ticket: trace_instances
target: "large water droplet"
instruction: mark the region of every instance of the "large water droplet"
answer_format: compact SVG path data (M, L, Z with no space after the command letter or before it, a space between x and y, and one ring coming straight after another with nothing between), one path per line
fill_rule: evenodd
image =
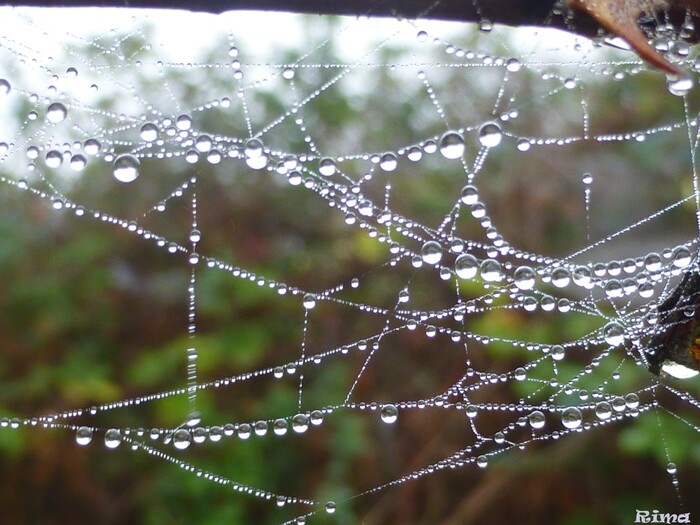
M92 138L88 138L84 143L83 148L86 154L94 156L100 152L101 148L101 144L98 139Z
M84 426L77 428L76 435L76 440L77 444L83 446L88 445L92 441L93 435L93 429L89 427Z
M299 433L305 433L309 426L309 417L305 414L296 414L292 419L292 428L294 432Z
M560 288L566 287L570 281L570 274L568 270L559 266L552 271L551 280L552 284L557 287Z
M495 123L486 123L479 128L479 140L482 146L490 148L496 147L501 143L502 137L502 132L500 126Z
M10 82L6 79L2 78L0 78L0 95L3 95L8 94L11 90L11 86Z
M59 102L53 102L48 106L46 114L46 118L49 122L54 123L59 123L63 121L67 117L68 111L66 107L63 103Z
M494 259L485 259L480 266L480 270L481 276L484 281L491 282L498 282L502 280L504 276L503 273L502 268L500 263Z
M478 191L476 187L472 185L466 185L461 191L460 198L461 202L466 205L472 206L478 202Z
M63 161L63 156L61 152L56 150L51 150L46 153L45 160L46 165L51 168L56 168L60 167Z
M278 436L282 436L286 434L288 429L288 422L284 419L281 418L274 421L273 426L273 430L274 434Z
M391 424L395 423L398 417L398 410L396 406L392 404L387 404L382 407L380 413L380 418L384 423Z
M478 260L473 255L465 253L460 255L455 262L455 272L460 279L472 279L476 276L479 266Z
M252 429L250 425L246 423L242 423L237 429L237 435L239 439L244 440L245 440L249 439L252 433Z
M673 250L672 261L674 266L680 268L684 268L688 266L691 262L692 258L691 252L686 248L683 245Z
M77 171L81 171L86 168L87 163L87 159L83 155L79 154L74 154L71 158L69 163L72 170Z
M253 429L256 436L261 437L267 435L268 429L268 423L263 420L259 420L261 421L257 421L253 426Z
M434 265L438 264L442 259L443 253L441 244L436 241L428 241L422 246L421 253L422 260L427 264Z
M180 450L184 450L190 446L192 439L190 431L186 429L182 428L175 431L172 438L174 447Z
M595 407L595 412L597 417L602 420L606 420L610 418L612 414L612 408L609 402L605 401L600 401L602 402L597 403Z
M112 428L107 430L105 434L104 441L107 448L113 449L118 447L121 443L122 438L120 430Z
M334 175L336 172L336 164L334 160L330 158L322 158L319 163L319 173L324 176L328 177Z
M395 170L398 166L398 162L396 156L392 153L384 153L380 159L379 164L380 168L387 172L391 172Z
M624 332L624 327L619 323L614 321L605 325L604 330L604 339L609 345L613 346L617 346L623 343L625 337Z
M554 360L559 361L565 358L565 349L563 346L559 345L555 345L550 349L550 354Z
M458 132L451 131L444 134L440 139L439 148L442 155L448 159L456 159L461 158L465 150L465 145L463 137Z
M512 72L516 72L520 71L522 67L522 63L516 58L509 58L506 63L506 67L507 71Z
M567 407L562 413L562 423L566 428L570 429L574 429L579 427L581 423L582 419L582 415L580 410L576 407Z
M186 131L190 129L192 125L192 118L188 115L184 114L177 117L176 126L179 130Z
M306 294L303 299L303 307L308 310L315 308L316 304L316 296L312 294Z
M521 266L515 270L513 275L514 283L516 287L522 290L529 290L534 288L535 282L535 273L533 269L527 266Z
M282 77L287 80L289 80L293 79L295 75L295 71L294 68L288 66L283 69L282 73Z
M688 94L693 87L694 83L692 76L686 73L683 73L679 75L669 75L667 78L667 86L670 93L676 96L684 96Z
M579 266L574 269L572 277L575 284L582 287L587 287L591 285L591 272L587 267L583 266Z
M140 135L141 139L147 142L154 142L158 137L158 127L153 123L149 122L142 125L140 129Z
M132 155L126 154L115 158L113 174L118 181L125 183L130 183L137 179L139 175L140 163L139 159Z
M665 361L661 368L664 373L677 379L688 379L697 376L700 372L698 371L672 361Z
M541 411L537 410L531 413L528 417L529 425L534 429L540 429L544 427L545 423L545 415Z

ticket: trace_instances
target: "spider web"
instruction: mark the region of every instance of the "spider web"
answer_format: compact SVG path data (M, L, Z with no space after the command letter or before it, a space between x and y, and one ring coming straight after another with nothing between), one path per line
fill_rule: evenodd
M26 458L44 448L115 494L141 470L174 509L172 516L147 499L110 519L117 522L136 510L161 523L186 514L179 501L198 498L227 509L212 519L268 523L462 523L485 516L496 523L530 508L555 520L586 507L588 520L612 521L609 499L581 483L567 502L553 477L551 498L527 491L517 473L536 458L570 458L572 452L645 467L647 492L621 507L619 522L631 522L635 507L676 513L697 510L689 491L697 477L697 381L649 374L645 352L658 320L657 307L691 268L697 247L697 95L650 71L631 54L557 32L401 20L321 19L284 15L40 11L3 9L0 43L0 167L2 171L4 327L0 435L10 495L34 482L23 467L35 460L63 473L68 467ZM658 37L687 71L694 71L690 49L670 33ZM17 500L4 502L18 516L59 516L60 503L21 510ZM639 480L621 468L603 475L606 493ZM62 501L82 501L87 516L100 506L53 484Z

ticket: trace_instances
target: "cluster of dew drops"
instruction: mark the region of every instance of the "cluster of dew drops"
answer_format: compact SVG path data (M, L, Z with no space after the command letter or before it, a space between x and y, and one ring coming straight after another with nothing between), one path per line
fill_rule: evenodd
M483 225L491 245L485 249L487 257L479 259L468 250L469 244L458 238L425 239L416 233L416 227L387 208L382 209L361 195L357 185L335 192L329 188L342 188L341 183L327 184L341 169L341 160L328 157L301 156L269 151L261 138L253 138L230 145L218 144L212 137L193 131L191 115L183 115L140 124L139 137L144 144L164 144L168 138L178 138L179 154L189 163L196 163L204 155L208 163L217 164L225 157L244 160L250 169L274 171L285 177L291 186L303 186L324 196L331 206L344 210L346 224L363 227L374 237L389 243L391 255L409 255L413 267L436 267L445 282L454 276L463 280L481 279L493 291L504 284L525 311L535 310L569 312L573 306L570 300L542 294L536 297L527 293L536 289L539 281L562 290L572 285L588 290L601 288L607 298L615 300L637 294L646 300L655 294L655 284L668 277L668 266L679 272L691 264L692 256L687 246L680 246L634 259L586 265L576 265L513 250L493 225L473 179L464 186L458 200ZM109 428L104 431L104 447L116 449L125 441L140 446L130 438L160 440L180 451L207 441L216 442L232 437L244 440L268 435L283 436L290 431L301 435L311 427L321 425L333 408L325 408L278 419L216 426L200 426L201 419L193 413L181 427L173 429L149 429ZM46 167L56 169L67 162L74 171L84 171L89 158L101 156L112 164L112 174L117 181L127 184L137 181L141 170L141 159L138 153L106 154L99 139L87 138L79 147L83 150L48 148L42 157ZM396 171L403 157L414 163L437 152L447 160L455 161L465 158L465 129L456 129L394 152L361 155L385 172ZM635 393L613 396L590 405L596 419L603 423L639 410L640 401ZM3 418L0 427L17 428L22 425L73 428L77 445L85 446L93 442L96 429L88 426L63 425L55 415L26 420ZM488 121L477 128L478 146L485 152L502 145L504 134L498 121ZM555 408L564 429L574 431L590 427L580 407ZM406 238L422 241L416 254L379 232L376 226L395 221ZM622 345L630 331L619 321L610 321L603 327L601 340L613 347ZM63 102L47 100L44 118L49 125L58 126L68 119L71 108ZM378 411L382 423L391 424L397 422L401 408L415 408L415 403L380 404L373 403L367 408ZM546 426L547 416L542 410L535 410L517 420L517 425L539 430ZM693 84L691 76L669 78L668 89L674 95L687 95ZM311 311L322 297L294 289L303 295L302 306ZM521 153L542 142L536 139L518 138L516 146ZM566 349L559 344L546 349L554 361L564 360ZM509 73L517 73L523 66L517 58L502 61ZM26 148L26 157L34 163L42 153L42 148L31 145ZM531 263L514 266L511 262L500 262L507 256L530 259ZM13 88L7 79L0 79L0 95L9 94ZM518 368L511 375L518 382L527 377L525 368ZM480 467L487 467L488 455L478 455L473 462ZM679 44L668 47L681 58L688 56ZM287 66L281 74L286 81L294 78L294 69ZM446 251L455 256L451 267L443 265ZM201 239L201 233L195 229L189 238L194 245ZM67 203L58 196L54 201L54 208L61 208ZM0 156L8 152L10 145L0 142ZM464 409L471 418L477 412L471 404ZM494 441L501 444L505 439L503 433L496 433ZM83 414L79 410L64 414L65 419ZM26 118L31 121L40 117L33 109ZM517 111L504 114L502 120L517 117ZM282 377L284 369L280 367L274 371L274 378ZM336 505L329 501L325 510L332 514ZM16 186L26 190L27 181L20 179ZM420 31L417 40L427 41L427 33ZM591 175L584 175L584 185L591 185ZM409 298L404 290L398 302L406 302ZM676 466L669 462L668 473L675 474ZM287 293L287 285L279 285L278 292ZM190 257L191 264L199 264L200 257ZM652 325L654 320L651 314L644 321ZM160 203L155 209L162 212L166 206ZM267 286L271 282L263 278L258 281ZM455 334L453 340L459 340L461 334ZM286 372L294 373L291 364ZM215 266L219 261L207 260ZM489 31L487 23L481 30ZM664 45L659 39L657 49Z

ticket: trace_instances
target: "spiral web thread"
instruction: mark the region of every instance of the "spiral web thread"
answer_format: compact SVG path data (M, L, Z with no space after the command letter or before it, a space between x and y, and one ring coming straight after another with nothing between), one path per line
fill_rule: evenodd
M364 497L454 469L480 471L529 449L597 429L622 427L645 417L654 417L663 432L667 414L697 435L697 393L690 382L652 376L647 370L644 348L654 330L656 307L695 263L697 109L693 91L682 92L628 54L559 34L493 27L485 20L478 29L418 21L343 20L335 24L312 22L292 59L271 60L264 42L280 28L272 23L245 39L245 18L207 17L207 42L174 48L158 43L187 29L168 18L170 28L152 29L166 14L124 18L110 30L80 34L69 23L75 12L53 13L50 21L37 11L4 11L0 43L0 105L5 123L0 136L1 191L9 198L50 210L50 220L73 226L77 236L86 224L100 224L104 236L128 236L189 273L181 291L187 298L181 371L167 389L60 411L3 417L1 438L13 431L70 433L93 454L146 454L209 482L267 502L281 523L302 523L351 505ZM460 445L442 456L399 465L390 476L329 502L304 485L291 492L247 484L215 468L199 466L192 451L236 447L256 439L274 440L278 447L322 436L349 415L400 440L404 421L436 413L458 429ZM370 264L350 253L352 275L318 271L318 283L288 283L282 270L264 274L208 241L208 196L215 187L276 194L298 204L310 230L332 228L334 238L368 245ZM199 307L208 300L200 282L211 274L223 275L231 286L256 287L296 325L297 348L278 357L271 344L263 365L223 374L198 368L203 335ZM277 383L295 386L296 409L262 406L253 420L229 412L226 419L209 420L198 399L208 393L262 392ZM632 102L621 119L604 118L606 89L630 96L637 84L652 83L667 112L638 116ZM561 199L560 218L574 225L566 249L539 247L516 233L539 228L547 206ZM558 341L507 336L485 322L493 316L512 323L578 323ZM172 398L187 400L178 426L130 426L129 412ZM364 108L366 123L351 122L347 129L313 128L319 113L345 96ZM650 174L638 173L633 157L654 141L675 146L677 160L646 167ZM78 189L83 177L100 178L110 189L113 201L84 202ZM693 191L690 195L644 197L656 176ZM350 370L326 399L317 392L338 362ZM440 205L421 203L422 178L440 180ZM694 71L685 43L671 40L671 51L687 71ZM384 391L380 374L401 374L402 392ZM423 385L417 378L441 359L451 364ZM411 111L411 129L390 127L401 111ZM557 194L540 207L536 193L551 182ZM138 195L147 178L158 180L160 194ZM668 456L668 483L678 486L678 469ZM303 22L293 16L279 20L285 30ZM343 61L326 61L335 44ZM412 344L425 361L403 350ZM197 90L182 88L189 74ZM293 250L305 251L305 241L298 241ZM275 218L275 202L265 212ZM264 105L271 92L277 102Z

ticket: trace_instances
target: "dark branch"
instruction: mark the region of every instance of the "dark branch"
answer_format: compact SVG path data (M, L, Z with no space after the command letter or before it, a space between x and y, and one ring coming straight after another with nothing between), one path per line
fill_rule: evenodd
M700 22L695 15L700 8L700 0L324 0L64 0L56 2L44 0L25 0L9 3L5 5L45 7L116 7L180 9L213 13L240 10L282 11L324 15L383 16L474 22L486 19L494 23L515 26L544 26L562 29L589 36L596 34L600 29L621 37L645 60L667 73L678 75L682 71L648 43L648 34L639 27L640 21L644 21L651 31L656 24L670 20L677 26L687 20L687 10L693 14L696 30L686 37L697 40Z

